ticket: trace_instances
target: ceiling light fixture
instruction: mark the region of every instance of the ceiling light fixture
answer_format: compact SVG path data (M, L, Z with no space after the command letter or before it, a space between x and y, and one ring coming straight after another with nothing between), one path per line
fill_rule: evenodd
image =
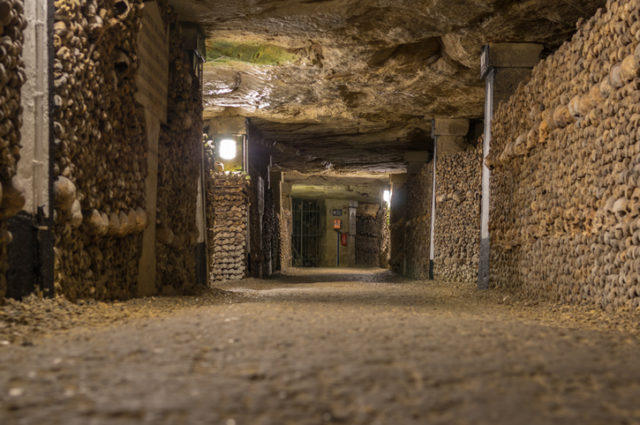
M383 200L388 204L390 203L391 195L391 194L390 190L384 190L383 195Z
M219 142L219 154L220 158L227 160L231 160L236 157L237 153L236 141L232 139L224 139Z

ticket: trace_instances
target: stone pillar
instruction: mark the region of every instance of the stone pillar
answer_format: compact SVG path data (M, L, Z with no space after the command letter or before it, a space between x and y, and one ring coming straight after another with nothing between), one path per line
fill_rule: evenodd
M26 1L24 5L24 14L29 24L24 31L24 43L22 51L22 57L25 67L26 80L21 88L22 124L20 130L20 155L14 180L23 191L25 203L22 209L18 214L7 219L8 229L14 237L7 250L7 297L21 298L39 289L47 296L53 296L53 205L50 201L53 185L53 155L50 155L50 147L53 143L49 114L52 109L52 82L49 77L52 71L53 61L49 59L50 27L48 1Z
M407 174L393 174L390 179L392 195L390 205L390 234L391 244L390 265L392 270L403 275L406 273L405 236L405 229L407 201Z
M198 238L196 248L196 276L198 284L204 285L208 285L208 272L209 268L207 232L207 219L205 198L206 190L206 175L207 171L205 163L205 159L204 142L201 146L201 152L200 171L197 186L196 221L198 233Z
M348 242L347 246L349 258L349 266L354 267L356 264L356 251L355 247L356 239L356 231L357 213L358 201L349 201L349 213L348 217L349 221L348 226Z
M407 174L409 177L418 173L419 173L422 168L430 159L430 155L428 151L408 151L404 153L404 159L407 164Z
M142 252L139 260L137 290L137 296L146 296L153 295L156 291L156 223L157 201L158 171L158 148L161 126L167 122L167 112L169 69L169 35L165 30L160 9L157 3L151 1L146 3L143 14L142 25L137 42L139 49L139 64L136 76L136 82L138 90L135 94L136 101L144 107L146 138L147 176L145 180L145 208L148 218L148 224L143 233Z
M437 160L439 156L450 155L464 150L471 146L467 142L466 137L469 131L469 119L434 118L432 125L432 134L434 141L433 166L432 206L431 217L430 243L429 276L430 281L434 279L435 241L436 207L436 194L437 182L436 178L437 164Z
M292 267L292 230L293 226L292 219L292 197L291 199L292 184L286 182L286 175L285 175L281 184L281 210L282 214L280 231L281 235L281 265L282 271Z
M270 177L270 181L274 205L274 209L276 216L274 222L277 230L274 234L274 237L278 239L276 244L278 251L274 256L275 260L275 264L273 264L273 272L279 272L282 268L282 250L283 252L282 221L283 214L282 207L282 179L283 173L279 171L275 172L271 170Z
M531 68L538 63L543 46L538 44L526 43L496 43L485 47L481 60L481 73L485 81L485 124L483 144L482 188L481 227L478 282L478 289L489 289L489 270L490 248L489 221L490 193L490 171L485 162L490 150L491 138L491 122L493 114L494 106L507 99L515 90L518 84L529 76Z
M417 278L422 277L421 267L423 255L420 254L420 250L427 244L421 239L416 237L417 234L424 230L419 222L419 217L428 211L422 211L422 204L414 205L414 202L419 202L416 197L415 191L421 187L422 183L419 174L431 158L431 153L428 151L408 151L404 153L404 159L407 165L406 208L405 221L402 227L403 237L403 255L404 261L403 274L413 278Z

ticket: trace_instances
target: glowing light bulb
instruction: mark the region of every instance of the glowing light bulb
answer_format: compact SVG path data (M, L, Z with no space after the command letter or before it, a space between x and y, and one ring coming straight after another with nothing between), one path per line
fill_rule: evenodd
M389 190L384 190L383 195L383 199L387 204L389 203L391 198L391 194Z
M220 141L219 150L219 154L221 158L227 160L231 160L235 158L237 154L236 141L232 139L224 139Z

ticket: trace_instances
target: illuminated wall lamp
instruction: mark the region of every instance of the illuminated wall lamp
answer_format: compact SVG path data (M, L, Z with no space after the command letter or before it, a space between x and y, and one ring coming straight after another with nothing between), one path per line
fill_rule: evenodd
M237 154L237 145L236 140L232 139L222 139L219 143L219 155L221 159L227 160L231 160L236 158Z
M390 202L391 198L391 194L390 190L384 190L383 195L383 199L388 205Z

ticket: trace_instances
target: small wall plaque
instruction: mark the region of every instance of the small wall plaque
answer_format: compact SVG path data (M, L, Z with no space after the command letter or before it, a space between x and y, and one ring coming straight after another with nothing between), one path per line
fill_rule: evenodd
M332 211L332 215L335 216L342 216L342 209L333 209Z

